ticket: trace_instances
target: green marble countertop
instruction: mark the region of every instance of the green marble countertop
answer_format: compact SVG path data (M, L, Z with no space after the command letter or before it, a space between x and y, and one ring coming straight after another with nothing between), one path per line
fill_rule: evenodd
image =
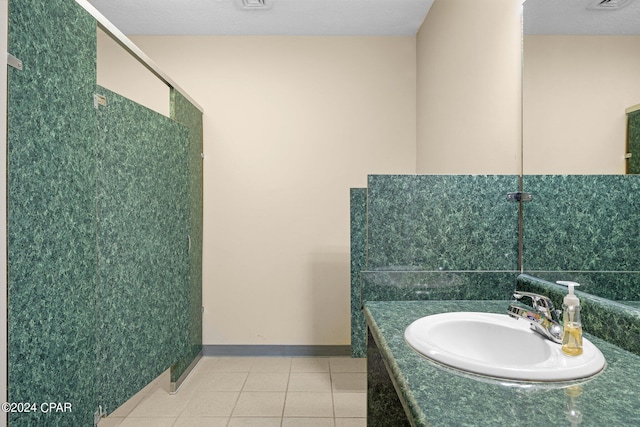
M640 425L640 357L589 334L584 335L601 350L608 362L604 372L587 382L571 387L518 386L478 380L446 368L436 366L410 348L405 342L403 336L405 328L416 319L433 314L454 311L476 311L505 313L509 302L505 301L377 301L365 303L364 311L365 317L397 389L401 391L401 399L412 415L411 424L417 426L492 426L504 425L587 426L604 426Z
M635 308L640 308L640 301L615 301L621 304L628 305Z

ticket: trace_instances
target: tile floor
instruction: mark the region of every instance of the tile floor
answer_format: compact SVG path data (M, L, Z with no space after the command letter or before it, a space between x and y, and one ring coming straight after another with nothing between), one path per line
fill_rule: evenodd
M203 357L176 395L170 395L164 386L153 384L99 423L99 427L283 427L366 427L366 359L354 359L343 357L299 358L275 357Z

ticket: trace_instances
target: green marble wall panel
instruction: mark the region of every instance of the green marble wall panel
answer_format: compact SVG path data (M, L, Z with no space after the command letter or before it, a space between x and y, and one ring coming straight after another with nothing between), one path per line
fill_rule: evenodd
M97 213L98 283L96 292L97 346L97 381L99 404L108 411L112 411L177 361L189 344L189 279L188 237L189 225L188 128L103 88L97 87L97 92L107 97L107 105L97 110Z
M189 313L188 336L188 346L182 350L180 360L171 368L171 382L177 381L191 363L202 351L202 257L203 215L203 166L202 162L203 144L203 128L202 113L176 90L171 89L171 118L189 128L189 153L188 157L189 169L189 234L190 238L189 267L188 309Z
M95 82L96 23L73 0L9 0L9 51L23 61L23 71L9 68L8 94L8 375L8 400L12 402L70 402L73 412L46 414L40 412L9 415L10 426L91 426L96 405L95 387L95 288L96 284L95 207L95 115L92 98Z
M366 267L366 207L367 189L359 188L352 188L350 191L350 260L351 302L351 347L352 357L366 357L366 341L365 337L366 325L362 311L360 291L361 273Z
M628 114L628 150L632 155L628 162L628 173L633 174L640 174L640 110Z
M518 266L518 204L505 200L508 192L519 191L519 176L419 175L371 175L368 181L368 270L380 269L438 271L447 270L516 270Z
M525 271L545 270L558 271L640 271L640 257L636 256L640 237L640 175L542 175L537 176L525 176L523 180L524 190L533 194L533 200L524 204L524 227L523 238L524 244L523 263Z
M519 176L423 175L370 175L366 194L352 192L351 234L352 262L352 354L359 357L365 350L366 327L361 319L361 306L364 301L385 300L499 299L507 299L512 295L518 270L518 204L507 201L506 194L519 189Z
M581 283L584 291L614 300L625 301L640 301L640 257L636 256L640 237L640 175L543 175L538 176L524 176L524 190L533 194L533 201L524 203L523 260L524 272L550 280L572 280Z

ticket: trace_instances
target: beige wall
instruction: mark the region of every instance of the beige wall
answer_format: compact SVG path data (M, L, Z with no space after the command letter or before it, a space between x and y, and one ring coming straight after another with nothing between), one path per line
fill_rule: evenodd
M415 134L416 72L415 37L149 37L135 37L131 39L204 108L204 265L203 270L204 344L345 345L350 344L349 187L365 187L367 173L415 173Z
M640 36L525 36L524 48L524 173L529 174L619 174L625 172L626 133L626 118L625 109L640 102Z
M437 174L518 174L520 170L521 113L521 0L436 0L417 36L417 173Z
M166 116L170 116L170 90L168 86L154 75L144 66L101 29L97 30L97 84L126 97L157 112Z
M520 111L520 0L486 0L479 6L475 0L436 0L418 37L281 37L155 36L133 37L133 41L205 108L204 125L205 160L203 301L204 305L204 344L248 344L349 345L349 187L365 187L368 173L519 173L521 128Z

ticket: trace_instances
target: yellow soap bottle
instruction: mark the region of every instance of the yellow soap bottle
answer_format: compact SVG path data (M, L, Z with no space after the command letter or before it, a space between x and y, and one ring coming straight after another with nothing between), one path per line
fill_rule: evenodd
M583 353L582 328L580 313L580 302L574 293L574 287L580 285L574 282L558 281L559 284L567 285L569 289L569 294L564 297L563 304L563 327L562 350L564 354L571 356L577 356Z

